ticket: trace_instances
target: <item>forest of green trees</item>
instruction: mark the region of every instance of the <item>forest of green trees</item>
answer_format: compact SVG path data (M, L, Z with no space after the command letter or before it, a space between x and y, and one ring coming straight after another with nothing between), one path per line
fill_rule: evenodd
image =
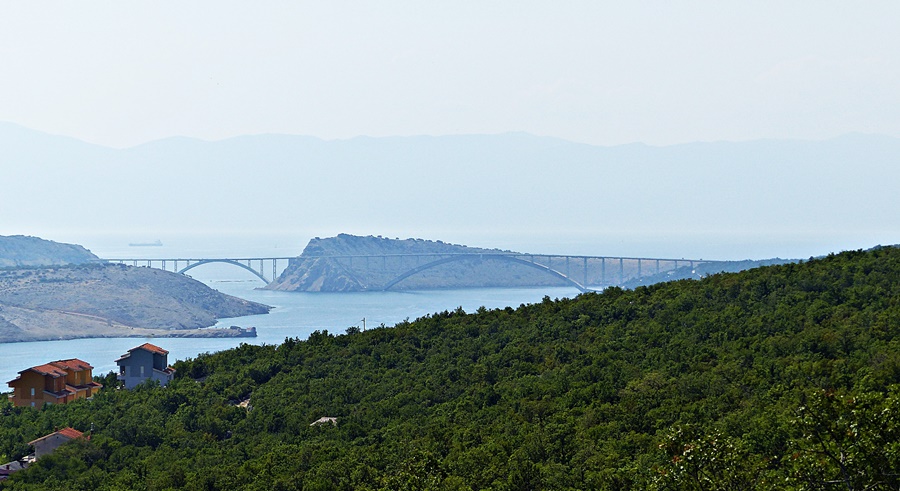
M499 310L441 312L393 327L341 334L315 332L307 341L288 339L279 346L247 346L177 362L177 379L167 387L145 385L131 391L115 390L115 376L100 377L105 387L93 400L35 410L0 403L0 462L29 453L26 442L67 425L91 433L91 439L71 442L0 484L2 490L481 490L671 489L678 490L799 489L900 489L900 249L887 247L839 254L808 261L625 290L617 289ZM310 425L323 415L337 417L338 424ZM236 405L249 397L250 409Z

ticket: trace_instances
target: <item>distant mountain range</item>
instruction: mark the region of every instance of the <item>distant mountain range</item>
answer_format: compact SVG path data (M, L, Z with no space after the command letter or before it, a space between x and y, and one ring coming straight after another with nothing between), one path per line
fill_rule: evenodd
M301 230L312 234L345 231L406 231L456 239L438 231L482 231L559 236L586 234L599 237L645 234L659 240L715 241L729 234L750 242L761 236L797 238L811 234L860 237L860 245L895 240L876 235L900 230L900 207L895 206L895 188L900 179L900 138L855 134L822 141L771 140L696 143L659 147L638 144L602 147L525 134L393 137L326 141L311 137L280 135L245 136L212 142L176 137L125 149L114 149L33 131L8 123L0 125L0 167L5 185L0 201L5 230L25 230L37 222L45 229L158 230Z

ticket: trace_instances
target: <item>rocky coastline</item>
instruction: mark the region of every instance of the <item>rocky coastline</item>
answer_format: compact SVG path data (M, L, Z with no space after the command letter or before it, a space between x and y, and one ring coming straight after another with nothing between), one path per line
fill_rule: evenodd
M120 337L249 337L256 332L239 328L211 328L219 319L267 313L271 307L224 294L186 276L155 269L108 264L84 264L63 266L0 269L0 342L16 342L87 338Z

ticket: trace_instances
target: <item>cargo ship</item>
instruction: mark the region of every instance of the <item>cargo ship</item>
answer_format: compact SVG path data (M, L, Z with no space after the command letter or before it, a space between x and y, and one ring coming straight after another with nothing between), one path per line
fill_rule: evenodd
M150 246L159 247L163 245L161 241L159 240L154 241L156 242L140 243L129 243L128 245L132 247L146 247Z

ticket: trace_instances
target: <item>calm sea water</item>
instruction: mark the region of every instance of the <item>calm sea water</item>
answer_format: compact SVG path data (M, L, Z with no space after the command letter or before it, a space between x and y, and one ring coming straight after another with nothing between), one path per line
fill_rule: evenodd
M5 382L14 379L19 371L34 365L60 359L76 357L94 365L94 375L116 370L114 360L131 348L149 341L170 351L169 362L196 356L201 353L229 349L242 343L257 344L278 344L288 337L307 338L312 331L323 330L341 334L350 326L363 327L363 318L368 329L381 325L390 326L406 319L412 320L427 314L461 307L469 313L481 306L488 308L501 308L540 301L545 295L554 298L572 297L580 293L574 288L499 289L471 289L406 292L328 293L297 293L256 290L264 284L239 268L218 264L210 264L190 271L194 278L224 293L263 303L275 307L269 314L220 320L218 327L237 325L242 327L257 326L258 337L229 339L111 338L0 344L0 391L8 390ZM154 250L122 250L132 256L155 257L176 257L177 251L148 248ZM104 254L93 251L102 257L123 257L120 255Z

